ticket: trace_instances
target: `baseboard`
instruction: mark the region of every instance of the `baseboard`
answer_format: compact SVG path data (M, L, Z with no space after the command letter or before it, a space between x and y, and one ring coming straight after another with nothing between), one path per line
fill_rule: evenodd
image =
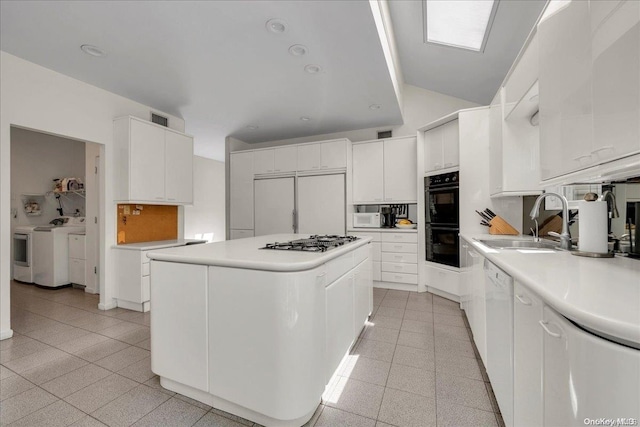
M110 303L106 304L100 303L98 304L98 308L101 310L108 310L112 309L117 308L117 304L116 300L112 300Z
M460 303L460 297L438 289L433 287L427 286L427 292L431 293L450 300L455 302Z
M381 281L373 281L373 287L376 288L398 290L414 292L418 292L418 286L413 284L400 283Z
M0 340L3 340L7 339L12 338L13 334L13 330L11 329L6 330L0 331Z
M84 293L95 294L99 294L99 291L97 289L93 288L91 288L85 287L84 291L86 292Z

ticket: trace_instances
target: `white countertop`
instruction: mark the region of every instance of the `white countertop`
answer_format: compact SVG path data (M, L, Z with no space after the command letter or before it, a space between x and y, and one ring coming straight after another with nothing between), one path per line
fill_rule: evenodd
M133 250L142 251L176 247L184 246L190 243L205 243L208 241L200 239L174 239L172 240L156 241L125 244L116 245L112 247L116 249Z
M566 251L545 251L525 253L510 249L504 250L490 248L479 243L476 239L505 239L513 236L461 235L467 242L471 243L488 259L542 298L550 306L563 315L576 323L601 335L614 338L618 341L629 343L636 347L640 347L640 261L624 257L604 258L591 258L575 256ZM522 239L531 240L532 236L521 236Z
M323 252L306 252L286 250L261 250L267 243L284 242L308 237L308 235L300 234L279 234L240 239L213 243L172 248L150 253L146 255L153 260L248 269L272 271L300 271L312 269L330 260L353 250L370 242L372 238L362 237L351 243Z
M384 232L388 233L390 232L397 233L417 233L417 228L412 229L402 228L349 228L347 234L350 232Z

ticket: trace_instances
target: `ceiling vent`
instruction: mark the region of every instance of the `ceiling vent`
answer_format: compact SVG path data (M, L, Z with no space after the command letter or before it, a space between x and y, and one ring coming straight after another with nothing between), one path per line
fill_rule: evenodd
M156 124L166 127L168 127L168 118L163 116L161 116L152 112L151 115L151 121Z
M392 130L388 130L384 131L380 131L377 133L378 137L378 139L391 138L392 136Z

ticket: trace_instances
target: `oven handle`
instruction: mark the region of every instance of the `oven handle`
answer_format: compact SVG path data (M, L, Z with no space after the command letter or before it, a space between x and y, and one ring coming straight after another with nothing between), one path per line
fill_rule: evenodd
M15 233L14 235L14 239L17 240L29 240L29 235L27 234Z
M459 231L459 228L457 227L441 227L427 226L429 229L434 230L440 230L455 231Z
M433 193L438 192L455 190L459 190L459 185L454 185L456 186L438 187L428 187L426 190L427 193Z

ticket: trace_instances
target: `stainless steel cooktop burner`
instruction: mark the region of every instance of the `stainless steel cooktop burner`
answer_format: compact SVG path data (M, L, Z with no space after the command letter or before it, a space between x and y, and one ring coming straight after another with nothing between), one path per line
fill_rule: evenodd
M259 249L289 250L309 252L323 252L354 241L359 238L352 236L326 235L313 235L308 238L300 239L284 242L267 243L266 246Z

